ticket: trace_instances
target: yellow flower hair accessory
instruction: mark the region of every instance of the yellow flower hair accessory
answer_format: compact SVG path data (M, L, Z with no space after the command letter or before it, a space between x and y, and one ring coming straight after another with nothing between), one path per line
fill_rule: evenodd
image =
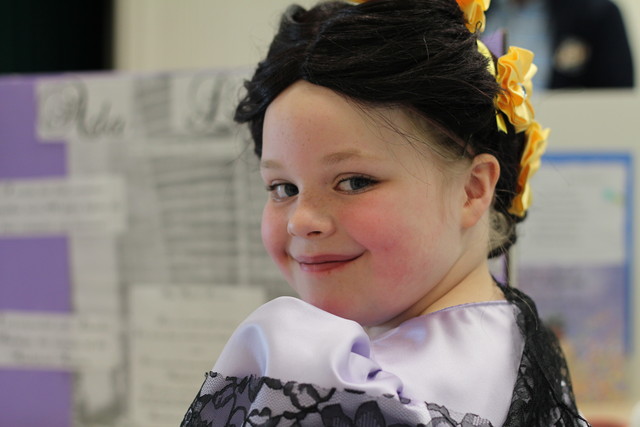
M531 204L532 198L529 180L535 173L539 169L542 155L545 151L550 130L542 128L540 124L534 120L534 111L530 99L533 90L532 79L537 69L533 62L533 53L527 50L511 46L507 54L498 59L497 72L490 50L483 42L478 41L478 51L489 60L488 64L489 70L504 90L496 96L495 104L498 110L502 111L514 126L517 133L525 132L525 144L520 163L519 173L516 185L516 193L508 212L513 215L523 218ZM507 127L503 116L496 111L497 128L507 134Z
M533 91L532 79L537 71L537 67L533 63L533 53L528 50L516 47L510 47L507 53L498 59L497 81L503 89L503 92L499 93L496 99L496 105L499 110L503 112L514 126L517 133L519 133L526 130L532 122L534 117L534 110L531 104L531 98ZM506 132L506 126L503 124L498 127L502 130Z
M466 20L466 26L470 32L483 31L485 27L486 20L484 12L489 8L490 0L456 0L460 8L463 12Z
M517 182L516 191L516 195L508 212L522 218L530 206L532 197L529 181L535 172L539 169L541 162L541 158L547 146L548 137L550 133L550 129L543 129L538 122L533 121L525 132L526 141L520 164L520 171Z

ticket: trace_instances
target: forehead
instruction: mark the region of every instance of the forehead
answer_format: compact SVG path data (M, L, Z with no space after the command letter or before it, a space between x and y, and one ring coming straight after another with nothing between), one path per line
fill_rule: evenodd
M269 163L269 158L284 149L290 152L301 150L309 154L321 152L326 153L332 151L376 155L387 155L400 150L412 150L411 156L417 155L413 143L425 139L402 110L370 107L356 102L327 88L311 84L305 81L298 81L281 93L268 108L265 116L263 134L263 161ZM340 158L341 154L333 157Z
M287 130L291 132L302 130L306 132L314 128L324 128L329 127L336 132L352 133L358 129L366 118L368 107L362 107L345 97L327 88L301 80L296 82L283 91L271 104L266 111L265 120L265 130L277 130L281 133Z

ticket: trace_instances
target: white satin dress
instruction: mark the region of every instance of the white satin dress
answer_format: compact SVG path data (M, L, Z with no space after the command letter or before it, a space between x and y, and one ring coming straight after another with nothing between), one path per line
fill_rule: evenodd
M400 404L411 415L408 424L428 424L435 416L426 407L440 408L438 414L473 414L477 420L487 420L494 426L502 425L508 413L522 355L524 342L516 321L519 308L506 301L497 301L459 305L408 320L394 329L372 339L358 323L333 315L295 298L281 297L264 304L248 317L236 330L224 348L212 371L225 378L274 378L285 384L312 384L321 389L348 392L376 397L385 396L391 406ZM254 415L267 414L272 417L279 411L273 397L265 397L264 408L254 407ZM490 425L476 420L473 425Z

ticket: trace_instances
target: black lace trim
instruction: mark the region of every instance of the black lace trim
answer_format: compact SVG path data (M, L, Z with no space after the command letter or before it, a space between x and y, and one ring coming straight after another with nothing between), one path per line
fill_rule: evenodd
M589 426L588 422L580 416L576 406L568 367L557 338L553 332L540 321L535 302L520 290L505 285L502 289L507 300L514 304L519 310L517 323L524 338L524 349L507 419L504 425L509 427L532 426L548 427L575 426Z
M444 407L433 404L415 405L410 409L408 405L391 396L372 397L361 392L321 388L315 385L292 382L285 383L273 378L251 376L242 378L229 377L225 378L215 372L207 373L203 386L187 412L181 424L182 427L260 426L265 427L300 426L367 427L408 427L413 426L432 427L492 427L489 421L472 414L457 414Z

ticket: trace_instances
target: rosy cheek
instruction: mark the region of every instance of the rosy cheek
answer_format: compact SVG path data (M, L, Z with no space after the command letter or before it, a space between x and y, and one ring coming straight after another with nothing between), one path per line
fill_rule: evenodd
M282 268L285 256L287 237L286 222L282 216L273 211L268 206L264 208L261 226L261 232L263 244L271 258Z
M344 212L341 218L342 226L347 230L351 237L364 247L376 252L384 251L388 251L390 246L395 246L399 236L395 227L390 224L395 224L393 215L389 213L389 206L366 205L364 208L352 211ZM383 216L379 212L386 212Z
M351 221L352 225L349 229L352 238L369 251L378 261L373 264L376 276L390 278L390 283L396 282L392 278L402 277L406 274L411 260L416 256L415 252L420 249L413 246L414 238L420 232L411 223L411 219L395 215L390 210L388 206L377 206L362 210L351 218L344 217L344 221ZM380 216L379 212L387 212Z

